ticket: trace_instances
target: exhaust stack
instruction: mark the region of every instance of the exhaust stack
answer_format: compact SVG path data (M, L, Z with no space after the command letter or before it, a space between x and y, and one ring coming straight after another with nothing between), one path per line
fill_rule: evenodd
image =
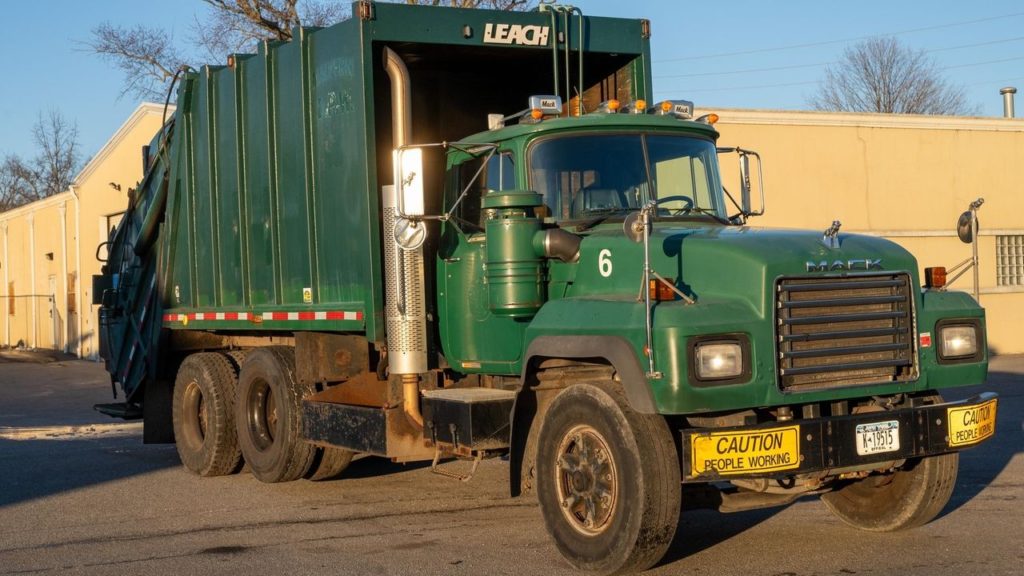
M1004 118L1015 118L1014 107L1014 95L1018 90L1014 87L1005 87L1000 90L1000 93L1003 97Z
M402 249L396 241L394 232L400 204L396 185L384 186L382 192L383 240L385 251L386 300L385 309L388 351L387 357L390 374L402 376L405 414L413 424L422 427L423 422L419 407L418 375L428 371L424 271L424 255L422 246L413 250ZM411 141L411 88L408 70L399 56L389 48L384 49L385 67L391 83L393 134L393 147L397 150Z

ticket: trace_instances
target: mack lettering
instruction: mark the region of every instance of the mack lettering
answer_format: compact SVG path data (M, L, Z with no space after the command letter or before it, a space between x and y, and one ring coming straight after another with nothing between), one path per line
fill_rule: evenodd
M806 271L811 272L827 272L832 271L879 270L883 269L880 259L852 259L848 260L837 260L831 261L823 260L818 262L810 261L806 261Z

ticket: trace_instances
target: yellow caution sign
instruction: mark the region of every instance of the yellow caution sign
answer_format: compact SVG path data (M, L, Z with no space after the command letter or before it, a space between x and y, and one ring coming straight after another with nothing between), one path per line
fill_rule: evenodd
M997 408L997 399L993 399L979 405L959 408L947 408L948 436L948 444L952 447L966 446L981 442L994 434Z
M691 471L694 476L707 474L734 475L770 472L798 468L800 464L800 425L750 431L716 432L704 434L695 434L691 436Z

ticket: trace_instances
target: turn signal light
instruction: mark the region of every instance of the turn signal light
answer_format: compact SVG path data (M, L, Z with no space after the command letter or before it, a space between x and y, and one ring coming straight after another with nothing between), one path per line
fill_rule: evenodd
M947 282L947 271L945 267L930 267L925 269L925 284L927 288L935 289L944 287Z
M649 282L649 296L651 301L672 301L676 299L676 294L672 287L674 280L672 279L666 279L666 281L661 281L652 277Z

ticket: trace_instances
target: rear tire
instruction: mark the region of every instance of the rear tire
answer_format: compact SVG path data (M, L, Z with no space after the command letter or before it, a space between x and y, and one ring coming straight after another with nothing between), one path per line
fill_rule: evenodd
M272 345L247 352L241 369L236 400L236 422L238 438L242 453L254 476L261 481L269 483L292 481L303 477L310 470L317 449L301 439L302 398L312 391L297 381L293 348Z
M878 532L888 532L918 527L934 519L949 501L954 489L957 475L959 454L957 452L909 460L905 466L891 473L874 475L846 484L835 490L822 495L821 499L834 514L849 525L862 530Z
M548 410L540 430L537 457L537 492L547 529L562 555L576 568L603 574L639 571L649 568L662 558L674 537L680 509L681 489L678 456L671 432L662 416L641 414L632 410L618 386L610 382L592 382L572 386L559 393Z
M350 464L355 454L353 451L340 448L329 447L317 448L318 461L315 462L305 477L312 481L324 481L333 479L340 475Z
M230 474L238 468L241 457L234 420L234 401L236 382L236 372L227 358L217 353L199 353L188 356L179 368L175 383L172 404L172 416L176 447L183 465L192 472L204 477Z

